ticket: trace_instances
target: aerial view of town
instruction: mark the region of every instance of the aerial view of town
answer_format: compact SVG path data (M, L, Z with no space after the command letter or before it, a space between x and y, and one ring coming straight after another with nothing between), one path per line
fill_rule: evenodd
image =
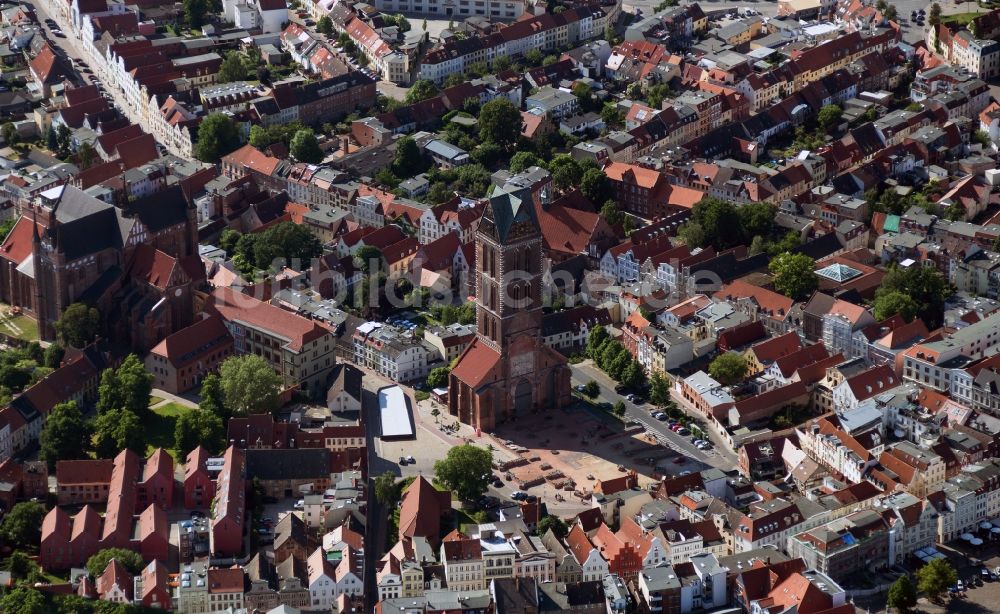
M1000 0L96 0L0 0L0 614L550 614L987 614L1000 612Z

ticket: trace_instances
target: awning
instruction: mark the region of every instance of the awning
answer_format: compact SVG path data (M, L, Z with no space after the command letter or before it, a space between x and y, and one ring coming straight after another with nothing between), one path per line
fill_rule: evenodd
M975 538L969 541L970 545L975 546L980 546L984 543L982 539L978 538Z
M992 528L992 526L991 522L987 521L982 521L979 525L981 529L988 529Z
M959 537L963 540L966 541L970 541L975 538L973 537L975 536L970 533L964 533Z

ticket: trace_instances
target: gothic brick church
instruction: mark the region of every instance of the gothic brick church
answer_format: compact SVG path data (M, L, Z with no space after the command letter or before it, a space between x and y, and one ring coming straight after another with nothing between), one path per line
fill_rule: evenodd
M541 334L542 306L542 239L531 190L526 188L513 191L498 190L489 200L476 234L476 277L477 336L462 355L450 375L449 396L449 413L464 422L483 430L491 430L498 424L528 413L564 406L571 401L569 369L563 356L544 344Z
M116 207L69 185L42 193L30 211L24 211L0 248L0 299L36 318L41 339L52 340L56 337L55 324L68 306L78 302L97 307L101 315L103 335L119 340L127 340L134 351L146 351L171 332L190 324L193 319L193 291L206 277L198 253L196 213L178 185Z

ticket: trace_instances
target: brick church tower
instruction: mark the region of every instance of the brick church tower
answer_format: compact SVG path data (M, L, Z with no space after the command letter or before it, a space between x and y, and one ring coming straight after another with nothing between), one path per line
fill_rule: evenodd
M477 336L460 358L450 375L449 396L449 413L464 422L485 430L524 414L566 405L571 399L569 369L563 356L543 343L541 332L542 308L542 240L531 189L495 192L487 205L476 234L476 269L475 273Z

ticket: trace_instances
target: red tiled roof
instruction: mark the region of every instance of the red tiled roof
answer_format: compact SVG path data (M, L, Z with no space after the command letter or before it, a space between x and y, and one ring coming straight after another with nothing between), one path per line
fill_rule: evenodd
M802 348L801 339L796 332L792 331L782 335L776 336L761 342L754 344L749 351L753 352L759 362L765 366L769 363L773 362L782 357L787 356L801 349Z
M154 137L149 134L142 134L141 136L121 142L116 148L117 158L124 162L127 168L134 168L151 161L159 157Z
M64 77L66 72L61 62L49 44L45 43L39 52L30 62L30 66L33 72L40 80L44 84L49 84L57 82L60 78Z
M245 575L243 569L238 567L231 568L221 568L209 569L207 572L207 578L208 592L211 594L226 593L243 593L245 584Z
M56 475L57 483L61 485L84 484L96 483L110 484L114 463L111 459L88 460L61 460L56 463Z
M125 593L127 597L132 598L133 579L122 564L116 559L112 558L102 574L97 580L97 591L100 596L104 596L116 586Z
M240 167L257 172L261 174L270 176L281 162L279 159L267 156L249 144L248 144L223 157L222 163Z
M736 280L724 286L713 296L718 299L725 300L743 298L753 298L762 311L777 320L783 321L791 309L794 303L792 299L766 289L748 283L742 280Z
M202 359L205 352L214 352L221 346L232 344L232 337L220 318L216 316L210 316L178 331L166 337L150 351L154 354L162 356L176 368L180 368Z
M442 512L450 510L450 493L437 490L424 476L418 476L416 480L407 488L403 495L400 507L399 538L408 537L427 537L434 542L439 534Z
M499 353L476 339L469 345L450 374L474 389L485 383L496 381L500 375L501 363Z
M566 543L577 562L582 566L587 560L590 554L594 550L594 546L589 539L583 529L579 524L574 524L566 538Z
M0 247L0 257L17 264L23 262L27 257L31 255L33 247L34 224L30 218L22 216L16 223ZM42 226L37 226L39 233L44 230Z
M210 296L206 307L210 313L214 312L227 321L238 321L263 330L286 340L289 348L295 351L300 351L304 345L331 333L315 322L249 296L240 294L229 288L216 288Z
M900 383L890 365L882 365L870 369L846 380L856 400L862 401L896 386Z

